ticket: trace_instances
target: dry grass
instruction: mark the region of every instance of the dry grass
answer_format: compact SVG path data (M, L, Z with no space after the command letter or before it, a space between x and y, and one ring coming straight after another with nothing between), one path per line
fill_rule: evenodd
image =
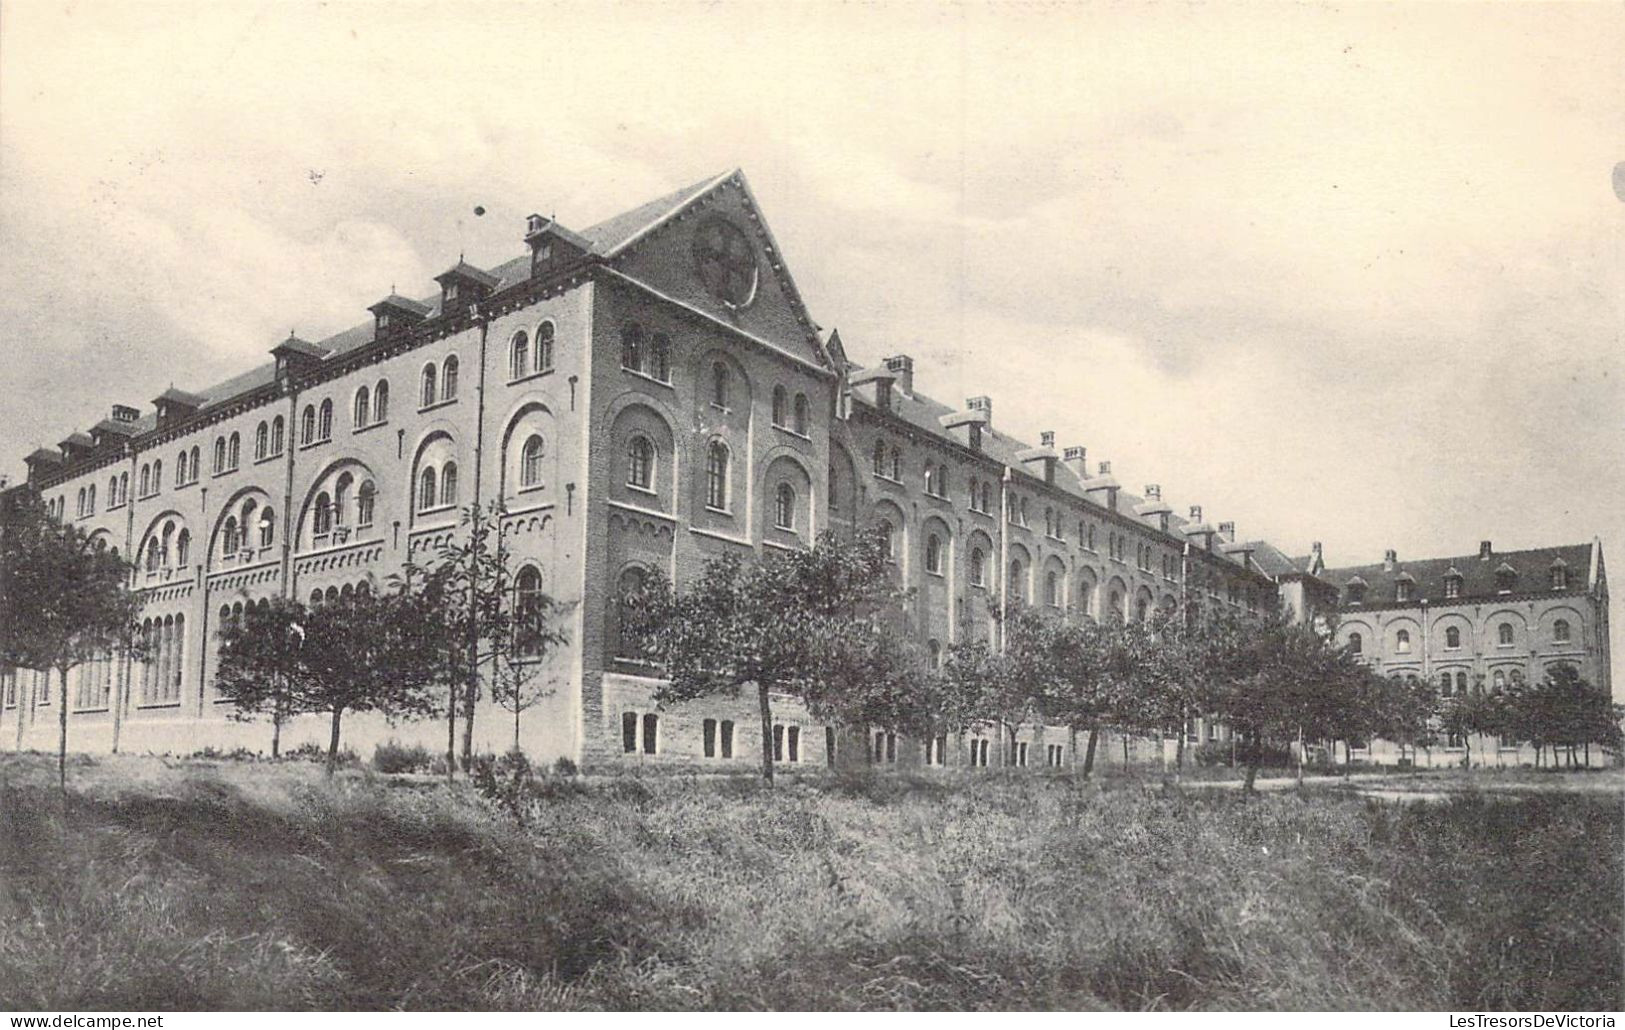
M1462 797L1440 805L1387 806L1323 792L1245 799L1231 792L1177 795L1032 778L806 780L766 792L747 781L658 779L547 786L527 802L523 825L470 793L350 772L329 784L302 767L119 760L81 764L70 772L77 792L63 810L43 759L6 757L0 761L0 1008L973 1008L1614 1009L1621 1006L1622 813L1617 796Z

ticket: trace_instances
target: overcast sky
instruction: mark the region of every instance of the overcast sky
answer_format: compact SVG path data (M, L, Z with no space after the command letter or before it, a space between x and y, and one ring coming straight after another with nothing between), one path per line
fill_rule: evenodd
M357 323L391 287L420 296L461 251L482 266L520 254L523 215L537 210L575 228L733 166L743 167L817 320L840 330L855 361L912 352L919 388L945 400L990 393L999 426L1034 439L1045 428L1109 461L1125 484L1163 483L1165 496L1299 554L1320 539L1332 564L1474 552L1481 538L1511 548L1602 539L1625 570L1625 209L1610 180L1625 151L1625 9L1617 5L1236 7L661 4L175 5L9 2L0 14L0 474L22 475L21 455L105 416L112 402L149 403L164 387L202 388L256 364L290 328L312 340Z

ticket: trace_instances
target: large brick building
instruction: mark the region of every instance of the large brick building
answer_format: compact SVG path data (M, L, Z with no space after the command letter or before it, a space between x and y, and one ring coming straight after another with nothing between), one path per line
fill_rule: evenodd
M568 645L548 659L553 695L524 715L521 736L535 757L568 756L587 765L749 761L761 745L749 705L716 700L657 710L651 669L621 655L616 598L651 569L684 582L718 554L801 547L823 529L884 523L903 582L917 591L914 624L933 655L966 633L990 633L991 612L1014 602L1051 606L1070 618L1142 617L1150 607L1182 601L1218 611L1334 603L1343 580L1206 520L1196 505L1176 513L1156 484L1131 492L1080 446L1020 442L999 429L990 397L943 404L918 391L907 354L862 367L848 359L839 335L814 323L742 174L734 170L578 232L533 215L524 229L525 255L489 270L458 262L437 277L439 294L421 301L391 294L371 307L372 320L318 343L291 337L270 347L271 363L199 393L167 390L147 413L122 403L88 430L28 456L29 490L134 561L150 655L138 664L114 654L81 670L68 688L78 747L187 752L207 745L265 747L265 729L230 721L211 684L221 620L274 594L314 601L371 588L457 531L459 505L503 499L507 547L525 568L521 580L569 603ZM1000 762L976 736L947 748L838 734L787 703L776 732L785 762L846 760ZM53 689L34 674L8 672L0 683L10 728L25 746L54 734ZM1591 568L1562 548L1576 578L1592 575L1597 601L1570 624L1595 661L1606 637L1600 549ZM1023 764L1070 762L1063 735L1024 731L1016 755ZM352 719L351 742L389 736L434 738L439 729ZM480 746L501 749L511 737L511 719L490 711L478 719ZM1223 728L1196 722L1186 732L1219 740Z

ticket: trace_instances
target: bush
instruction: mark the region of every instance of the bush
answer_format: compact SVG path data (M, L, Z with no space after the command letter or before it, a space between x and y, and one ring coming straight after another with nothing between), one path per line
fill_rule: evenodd
M433 760L427 749L421 745L404 745L394 741L388 741L377 745L372 761L372 766L375 771L387 774L421 772L429 770Z
M569 758L565 756L560 756L555 761L553 767L553 772L556 776L565 777L575 777L578 773L578 769L576 764Z
M326 763L328 749L312 741L308 741L293 749L282 753L281 760L296 761L304 761L316 763ZM360 760L353 750L343 747L337 754L337 765L344 767L354 767L360 765Z
M251 751L245 747L239 747L228 750L219 749L211 745L198 750L184 757L191 759L204 760L242 761L253 761L259 758L258 753Z
M1196 765L1204 767L1227 766L1231 764L1232 754L1231 744L1214 741L1202 743L1194 749L1192 756Z

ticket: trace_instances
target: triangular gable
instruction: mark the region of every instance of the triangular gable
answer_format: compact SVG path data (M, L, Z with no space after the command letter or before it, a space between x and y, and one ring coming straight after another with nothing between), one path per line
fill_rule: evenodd
M741 171L734 170L608 221L584 233L613 268L664 295L716 317L799 358L829 369L831 363L780 252ZM721 246L729 263L707 263L703 256L714 253Z

